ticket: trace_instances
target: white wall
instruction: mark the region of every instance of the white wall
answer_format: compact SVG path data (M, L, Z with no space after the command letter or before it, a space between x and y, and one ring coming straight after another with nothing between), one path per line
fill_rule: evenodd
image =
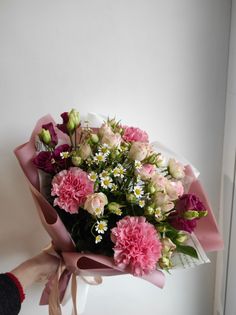
M36 121L39 117L49 112L56 118L63 111L75 106L83 113L93 111L120 117L128 124L137 125L149 131L151 139L161 141L193 162L202 174L201 178L217 215L219 205L220 176L223 136L225 92L227 65L230 0L180 0L176 1L146 0L92 0L88 1L74 0L63 1L57 0L0 0L0 36L1 40L0 59L0 96L1 108L0 155L1 159L0 170L1 217L0 224L0 271L8 270L24 259L38 252L49 240L40 224L30 195L21 171L12 153L13 148L27 140ZM125 277L105 279L104 284L97 288L91 288L85 314L108 315L156 314L165 315L212 315L214 286L215 256L211 254L212 264L168 276L165 290L160 290L137 279ZM23 305L22 315L46 314L45 309L37 306L42 286L38 285L27 293L27 298Z
M230 315L235 313L236 305L235 295L236 275L235 267L236 261L236 249L235 245L236 231L236 136L235 138L236 132L236 1L232 0L232 9L231 26L228 75L227 96L225 122L224 151L223 159L222 182L221 203L220 216L220 223L222 227L225 244L225 251L218 254L217 261L215 308L215 315Z

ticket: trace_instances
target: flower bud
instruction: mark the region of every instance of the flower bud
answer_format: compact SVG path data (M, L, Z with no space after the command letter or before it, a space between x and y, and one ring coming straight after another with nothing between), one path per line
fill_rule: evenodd
M164 237L166 238L161 239L162 247L162 249L163 255L167 256L170 255L171 257L172 252L176 249L176 245L172 242L170 238Z
M179 232L177 237L176 240L177 243L183 243L188 239L188 235L187 234L183 232Z
M170 269L172 266L172 264L169 258L167 257L163 257L159 259L158 263L161 269Z
M203 211L202 210L198 212L198 213L199 216L197 217L201 218L207 216L208 212L207 210Z
M149 206L145 208L145 214L148 215L153 215L155 210L154 209L152 206Z
M98 143L99 139L98 135L96 134L91 134L91 138L90 138L93 144L94 142L94 144Z
M69 113L69 120L72 120L74 125L74 129L75 129L79 126L80 120L80 116L79 112L78 112L74 109L72 109Z
M166 225L160 225L157 227L157 231L161 233L164 233L168 231L168 229Z
M188 220L192 220L198 218L199 218L199 212L195 210L188 210L184 212L183 217Z
M152 155L148 157L147 162L151 164L155 164L157 160L156 155L157 154L152 154Z
M69 133L73 133L75 129L75 125L73 119L69 118L69 119L66 125L67 129L69 132Z
M40 134L39 132L39 137L42 142L47 145L51 142L51 136L49 130L43 129L45 128L42 128Z
M109 211L118 215L121 215L122 213L121 209L122 207L123 206L115 202L112 202L108 204L108 209Z
M79 166L80 166L82 162L82 158L78 156L73 156L72 159L72 163L73 165L78 167Z
M147 188L149 193L152 194L154 194L156 190L154 185L151 183L150 183Z
M126 194L126 200L130 203L136 203L137 201L137 199L134 194Z

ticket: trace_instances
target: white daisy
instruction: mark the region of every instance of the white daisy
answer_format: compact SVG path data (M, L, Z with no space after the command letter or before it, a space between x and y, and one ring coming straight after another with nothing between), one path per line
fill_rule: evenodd
M155 209L155 219L157 220L161 220L163 216L162 217L162 212L160 207L159 207Z
M97 235L95 239L95 243L97 244L97 243L101 242L102 238L102 236L101 235Z
M93 163L93 161L90 157L86 159L85 162L88 166L91 166Z
M116 184L112 184L111 191L114 192L112 191L117 191L118 190L118 186Z
M136 169L138 170L139 169L142 167L142 163L140 161L136 160L135 159L135 164L134 164Z
M119 216L123 214L122 213L121 209L116 209L115 212L115 214Z
M112 178L108 176L107 177L101 178L101 186L106 189L111 188L112 188Z
M106 157L103 153L99 152L95 154L94 160L97 164L103 162L107 161L106 160Z
M97 223L95 227L96 231L101 234L104 234L105 230L106 232L108 228L107 225L107 221L103 220L101 221L97 221Z
M103 214L103 209L98 207L94 210L94 214L98 217L101 216L102 212Z
M142 209L145 205L145 201L143 200L139 200L139 205Z
M95 172L91 172L91 174L90 172L88 176L89 178L92 182L95 182L97 178L97 174Z
M103 172L99 174L99 177L102 179L106 177L109 177L110 173L106 170L103 170Z
M136 197L137 198L141 198L142 194L143 196L143 191L142 187L138 186L135 186L133 189L134 194Z
M124 173L125 175L126 170L123 166L119 164L113 171L114 178L115 177L125 178L124 177Z
M104 144L100 147L99 152L106 156L110 154L110 149L108 145L106 144Z
M69 158L70 154L68 151L64 151L66 152L61 152L60 155L61 158L64 159Z

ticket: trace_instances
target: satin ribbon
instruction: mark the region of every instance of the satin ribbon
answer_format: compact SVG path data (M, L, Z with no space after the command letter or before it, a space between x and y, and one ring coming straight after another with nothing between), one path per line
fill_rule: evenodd
M59 264L56 273L52 275L47 284L48 289L50 293L49 294L48 303L49 315L62 315L62 312L60 304L62 298L65 292L61 292L60 287L60 281L65 273L67 277L67 283L71 279L71 294L73 309L73 315L78 315L77 300L77 277L76 270L73 272L67 269L64 259L55 249L52 243L50 245L43 249L43 251L50 255L56 256L59 260ZM98 276L90 277L80 276L87 284L92 285L98 285L102 283L102 277Z

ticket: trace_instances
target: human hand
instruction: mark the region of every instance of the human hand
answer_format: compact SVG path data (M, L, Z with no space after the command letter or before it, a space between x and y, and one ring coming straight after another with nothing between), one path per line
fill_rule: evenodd
M55 273L59 264L59 259L56 257L45 252L43 252L35 256L24 262L11 271L11 273L17 277L24 289L25 289L30 286L35 282L46 280L54 273Z

